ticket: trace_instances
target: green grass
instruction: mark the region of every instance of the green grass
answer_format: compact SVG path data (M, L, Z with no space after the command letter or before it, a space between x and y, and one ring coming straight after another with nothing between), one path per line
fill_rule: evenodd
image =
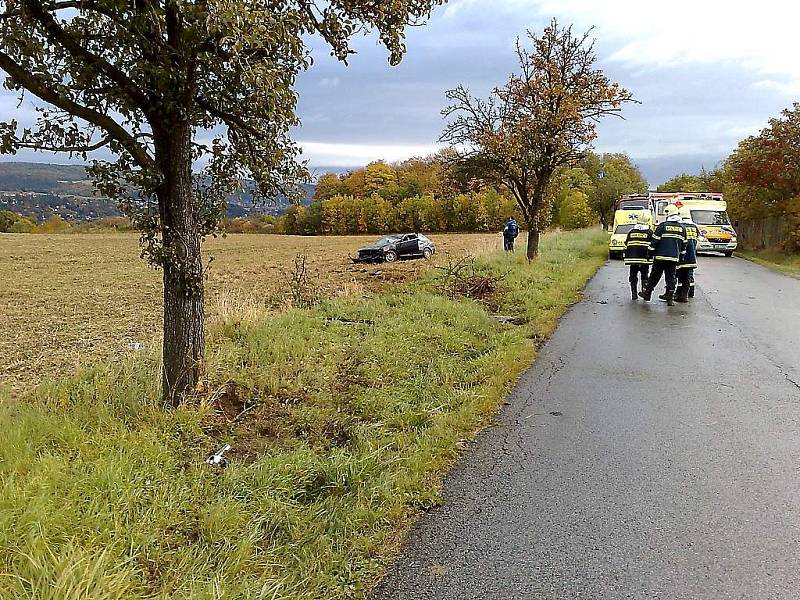
M476 264L481 273L506 274L497 302L500 312L520 316L521 326L499 325L478 302L441 295L434 274L374 298L332 300L310 309L226 317L209 335L209 369L219 392L216 402L164 412L157 402L158 357L145 355L115 368L99 366L70 379L43 385L28 397L0 404L0 597L21 599L238 598L361 598L392 556L416 513L439 502L439 480L477 431L490 422L506 393L534 355L535 344L553 331L565 309L580 297L580 289L605 258L606 235L599 230L545 235L540 258L530 265L518 254L492 256ZM204 458L226 440L234 446L230 465L225 471L205 466ZM253 405L234 425L211 407L226 406L230 417ZM374 324L345 324L330 317L369 320Z
M769 268L793 277L800 278L800 255L794 254L788 254L773 250L763 250L759 251L736 251L738 255Z

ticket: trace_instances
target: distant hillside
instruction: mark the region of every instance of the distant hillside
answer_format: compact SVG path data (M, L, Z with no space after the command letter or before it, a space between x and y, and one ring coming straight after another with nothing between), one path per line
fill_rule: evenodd
M121 215L115 203L107 198L97 196L83 166L13 162L0 162L0 210L9 210L42 221L55 214L72 221L82 221ZM231 198L228 210L228 217L239 217L254 214L282 214L290 204L285 197L278 197L274 202L254 207L250 194L243 194L241 199ZM305 193L303 203L308 204L313 196L314 185L304 185Z

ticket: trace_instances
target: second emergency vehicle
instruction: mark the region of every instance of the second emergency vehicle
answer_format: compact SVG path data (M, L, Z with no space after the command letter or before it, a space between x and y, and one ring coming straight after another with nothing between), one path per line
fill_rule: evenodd
M677 208L681 216L690 218L698 227L700 235L697 245L697 252L718 252L728 256L732 255L738 244L737 234L727 214L727 206L722 194L714 193L681 192L673 193L659 193L651 192L646 197L638 196L625 196L618 201L611 238L609 244L609 258L620 258L624 250L624 239L636 221L634 214L641 214L642 199L645 198L653 227L665 220L670 206Z

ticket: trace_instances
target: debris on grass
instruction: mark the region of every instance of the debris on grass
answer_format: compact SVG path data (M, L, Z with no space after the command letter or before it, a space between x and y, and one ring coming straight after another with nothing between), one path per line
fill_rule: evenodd
M333 322L346 324L351 325L374 325L376 321L368 319L354 319L339 317L325 317L323 321L329 322Z
M440 288L443 292L451 297L464 297L489 303L498 289L498 283L507 277L510 271L496 275L486 272L479 272L476 268L475 258L468 254L454 260L450 259L445 265L435 267L439 273Z
M493 314L492 317L500 323L503 324L508 324L517 325L522 323L524 321L520 317L507 315Z
M225 457L225 453L231 450L231 444L226 444L216 452L208 457L206 460L206 464L217 467L224 468L227 466L228 462L227 458Z

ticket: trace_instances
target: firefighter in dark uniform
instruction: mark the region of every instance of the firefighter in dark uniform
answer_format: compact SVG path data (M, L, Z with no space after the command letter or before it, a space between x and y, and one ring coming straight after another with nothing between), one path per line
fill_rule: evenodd
M629 280L632 300L636 300L638 296L638 281L641 281L642 291L646 286L650 267L652 260L649 249L652 239L652 231L645 217L640 217L634 227L628 233L625 241L624 264L629 266Z
M687 237L686 251L678 265L677 270L678 285L675 296L675 301L685 303L690 298L694 297L694 272L697 267L697 245L700 234L699 229L690 217L683 217L682 222L686 229Z
M645 301L650 301L653 290L659 282L663 273L666 281L666 292L663 298L669 306L674 305L674 295L676 287L676 272L679 261L686 250L687 237L685 228L681 221L681 215L673 208L666 221L659 224L653 233L650 248L654 260L653 265L648 281L646 289L639 294Z

